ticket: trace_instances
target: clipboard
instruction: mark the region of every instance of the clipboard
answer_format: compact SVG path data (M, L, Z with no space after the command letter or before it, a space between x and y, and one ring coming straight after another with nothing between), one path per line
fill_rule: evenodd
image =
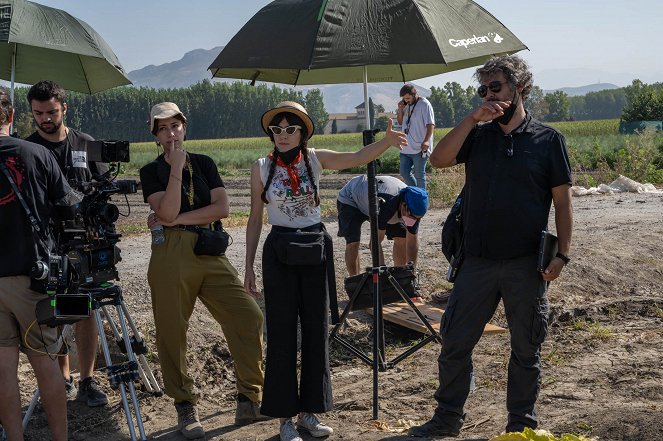
M558 241L557 236L552 233L545 230L541 232L541 236L539 248L539 254L537 264L537 271L544 272L547 267L552 259L554 258L558 251Z

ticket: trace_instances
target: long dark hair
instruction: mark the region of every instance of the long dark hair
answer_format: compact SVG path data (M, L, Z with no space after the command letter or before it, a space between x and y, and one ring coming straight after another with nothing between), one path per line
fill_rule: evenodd
M270 126L276 126L285 118L289 125L298 125L302 127L301 132L301 141L300 145L306 168L308 175L314 190L314 199L316 207L320 205L320 200L314 174L311 167L307 149L308 135L307 129L302 119L295 114L288 112L282 112L275 115L269 123ZM268 204L266 193L271 184L275 172L276 164L279 154L279 152L275 145L272 155L272 159L267 180L262 193L261 198L264 203ZM274 135L269 129L268 134L271 141L274 142Z

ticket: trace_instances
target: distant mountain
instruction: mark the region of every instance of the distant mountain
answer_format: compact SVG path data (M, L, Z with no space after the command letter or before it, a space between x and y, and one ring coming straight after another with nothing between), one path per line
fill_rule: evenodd
M157 66L151 65L129 72L128 76L136 87L142 86L156 88L179 88L186 87L206 79L212 80L211 74L207 69L225 46L220 46L208 50L198 49L188 52L179 60ZM325 107L328 113L353 112L355 107L363 102L363 86L359 84L340 84L336 85L296 86L278 85L279 87L290 88L306 93L309 89L317 88L322 90ZM368 86L370 96L375 104L382 104L387 111L395 109L402 83L375 83ZM420 95L429 96L431 91L418 85ZM232 82L237 80L229 79L213 79L213 81L223 81Z
M207 69L212 62L220 52L224 46L220 46L208 50L202 49L198 49L188 52L179 60L163 64L158 66L150 65L140 69L129 72L128 76L135 86L139 87L141 86L150 87L158 89L165 88L183 88L199 82L205 79L211 79L211 74Z
M188 52L179 60L157 66L153 65L129 72L128 76L136 86L142 86L156 88L181 88L186 87L206 79L216 81L232 82L238 80L230 79L212 79L211 74L207 69L212 62L225 46L220 46L208 50L204 49L198 49ZM278 85L279 87L290 88L306 93L309 89L316 88L322 90L325 107L328 113L347 113L354 112L355 107L363 102L363 86L359 83L346 84L303 86L294 87L285 85ZM374 103L383 105L386 111L395 110L402 83L373 83L368 85L368 92ZM557 69L540 72L535 75L536 84L552 84L552 81L538 81L545 79L568 80L567 84L572 83L575 78L597 78L603 74L607 77L607 73L596 70L582 69ZM543 91L547 93L556 90L562 90L570 96L584 95L589 92L618 88L614 83L599 83L576 87L564 87ZM421 86L417 86L421 96L430 96L430 90Z
M591 92L596 92L604 90L610 90L619 88L619 86L609 83L597 83L589 85L576 87L565 87L553 90L544 90L544 95L559 90L565 93L569 96L581 96Z

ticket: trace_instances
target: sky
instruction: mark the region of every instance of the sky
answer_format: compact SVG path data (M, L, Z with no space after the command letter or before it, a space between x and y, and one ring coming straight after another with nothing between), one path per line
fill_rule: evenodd
M546 90L564 87L575 87L600 82L626 86L636 78L648 83L663 82L663 57L661 53L663 10L660 0L478 0L477 2L509 28L530 50L518 53L529 62L536 84ZM247 20L267 4L270 0L190 0L186 2L171 0L37 0L35 2L62 9L91 25L111 46L127 72L152 64L157 65L178 60L188 51L225 45ZM473 68L414 81L424 87L441 86L448 81L455 81L465 86L472 84Z

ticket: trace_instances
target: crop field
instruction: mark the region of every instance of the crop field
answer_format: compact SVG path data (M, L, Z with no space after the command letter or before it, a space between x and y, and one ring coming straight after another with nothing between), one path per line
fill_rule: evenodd
M646 132L638 135L622 135L618 133L619 120L610 120L562 122L550 124L565 134L575 178L579 185L591 186L599 182L608 182L621 174L641 182L663 183L663 133ZM236 176L247 175L252 162L269 152L272 148L267 137L185 141L186 149L192 152L205 154L213 158L223 176ZM362 146L361 133L350 134L316 135L309 142L310 147L354 152ZM462 185L462 169L456 168L449 170L432 170L432 190L445 200L452 199L458 185ZM140 168L158 155L161 150L152 142L131 144L131 162L123 166L123 174L136 176ZM389 149L381 158L381 173L398 173L399 158L397 149ZM435 129L435 141L441 139L451 128ZM446 190L447 183L435 182L440 179L448 182L451 176L454 183ZM345 171L351 173L363 173L363 167ZM385 135L379 132L377 140Z

